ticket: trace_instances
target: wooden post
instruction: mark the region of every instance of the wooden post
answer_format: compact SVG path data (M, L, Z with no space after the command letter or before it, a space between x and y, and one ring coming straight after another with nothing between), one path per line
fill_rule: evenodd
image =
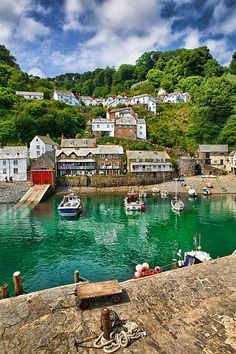
M80 271L76 270L74 272L74 282L77 283L80 281L79 272Z
M103 308L101 311L101 320L102 330L104 334L105 335L103 335L106 340L110 340L111 327L110 310L107 308Z
M16 296L23 294L23 288L21 278L20 272L18 271L13 273L13 278L15 293Z
M2 298L9 298L10 294L9 296L9 287L7 283L4 283L2 287L2 292L1 290L2 296L1 294Z

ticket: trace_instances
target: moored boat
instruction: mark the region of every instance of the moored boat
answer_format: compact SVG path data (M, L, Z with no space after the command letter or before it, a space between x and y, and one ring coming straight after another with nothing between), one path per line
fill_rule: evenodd
M210 192L209 188L205 187L203 187L202 191L203 195L208 196L211 194L211 190Z
M172 198L171 202L171 206L173 210L177 211L181 211L183 210L185 206L182 200L177 196L176 196Z
M61 216L66 217L75 217L79 215L82 211L83 208L82 205L81 201L77 195L73 193L70 194L65 196L61 202L58 207L58 211Z
M166 190L162 191L161 190L160 194L162 198L166 198L169 194L170 193Z
M203 263L212 259L209 253L202 251L200 243L200 235L198 236L194 236L193 241L193 242L195 246L195 250L188 251L184 252L184 257L182 257L182 251L180 248L177 254L179 258L178 263L179 267L187 266L196 264Z
M138 193L132 191L128 193L126 198L124 200L124 204L126 211L144 211L145 207L144 203L143 202Z
M152 192L156 194L159 193L160 193L160 189L156 188L158 187L153 187Z
M197 194L194 188L190 188L188 191L188 196L191 198L193 198L197 197Z

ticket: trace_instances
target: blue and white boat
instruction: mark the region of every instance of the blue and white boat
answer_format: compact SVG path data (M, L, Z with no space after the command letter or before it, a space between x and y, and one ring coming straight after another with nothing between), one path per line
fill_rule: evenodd
M73 194L66 195L61 202L58 207L58 211L61 216L66 217L77 217L81 213L83 208L82 205L81 201L76 194L72 193Z
M195 235L193 239L194 247L195 245L195 250L184 252L184 256L182 256L182 251L179 246L179 250L177 254L179 259L178 260L178 265L179 267L188 266L200 263L203 263L212 259L209 253L202 251L200 243L200 235Z

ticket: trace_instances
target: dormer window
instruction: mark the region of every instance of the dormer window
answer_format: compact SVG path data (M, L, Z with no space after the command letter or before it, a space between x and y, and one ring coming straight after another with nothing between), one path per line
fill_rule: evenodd
M20 153L18 151L16 155L19 156L20 156Z
M65 154L63 152L60 156L61 158L65 158Z

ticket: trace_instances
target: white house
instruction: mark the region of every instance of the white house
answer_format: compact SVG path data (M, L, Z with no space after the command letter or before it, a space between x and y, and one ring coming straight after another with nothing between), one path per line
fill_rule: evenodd
M228 168L227 168L229 172L233 172L236 176L236 150L235 150L231 152L230 151L229 158L229 163L227 165Z
M142 105L147 108L147 109L155 114L156 114L156 98L148 94L144 94L140 95L134 96L130 98L130 104L133 105L135 104Z
M46 152L55 150L56 146L58 146L58 144L54 141L51 139L49 135L43 136L36 135L30 143L30 157L31 159L35 159L37 158Z
M28 158L28 148L25 146L8 146L4 147L0 147L0 180L5 181L6 179L9 180L11 176L13 180L14 181L26 181L27 179Z
M64 92L55 90L53 96L54 99L58 101L63 102L68 105L75 106L81 106L80 98L75 96L72 92Z
M146 123L145 119L138 119L136 120L137 128L137 132L136 130L137 138L137 139L144 140L146 140Z
M119 96L113 97L109 97L105 102L105 106L110 107L117 107L119 105L127 105L129 101L129 99L125 96L117 95Z
M103 97L95 98L88 96L80 96L81 101L86 105L84 106L103 106L105 105L105 101Z
M25 98L26 99L37 99L42 100L44 97L44 93L42 92L37 92L21 91L16 91L16 94L21 96Z
M131 173L140 174L144 175L148 173L152 173L155 175L156 173L171 172L172 170L172 164L169 156L166 152L160 151L138 151L126 150L127 160L127 171Z
M190 97L188 93L189 92L184 93L180 92L173 92L175 93L170 93L165 96L164 96L162 101L166 103L177 103L181 102L186 103L190 101Z
M114 128L115 122L105 118L99 117L92 120L92 131L95 136L109 136L114 137Z

